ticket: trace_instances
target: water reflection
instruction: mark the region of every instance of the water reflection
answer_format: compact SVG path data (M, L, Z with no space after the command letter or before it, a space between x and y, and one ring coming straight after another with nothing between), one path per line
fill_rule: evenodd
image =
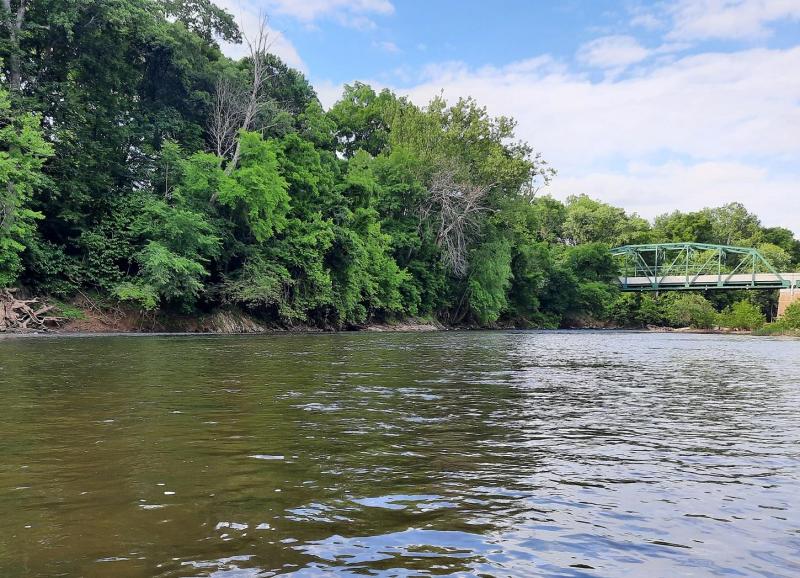
M518 576L737 575L792 576L800 574L800 518L796 505L800 482L800 364L800 341L732 337L592 332L358 334L245 337L123 337L7 340L0 342L0 390L5 407L0 417L0 572L5 576L382 576L459 575Z

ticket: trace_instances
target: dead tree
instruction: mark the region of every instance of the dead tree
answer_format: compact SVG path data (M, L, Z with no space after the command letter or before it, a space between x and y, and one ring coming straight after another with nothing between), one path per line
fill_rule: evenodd
M242 34L248 48L251 67L251 83L246 89L233 78L227 77L222 78L217 82L215 90L215 102L210 124L209 130L217 155L228 160L226 172L230 173L237 165L240 155L240 142L238 136L241 131L251 130L258 115L269 101L265 89L265 85L270 75L270 68L266 57L272 42L269 32L267 17L262 17L259 27L254 39Z
M215 86L215 99L211 121L209 125L209 133L213 143L215 152L220 158L230 159L236 147L238 131L243 127L245 105L244 100L245 95L235 79L226 76L219 79Z
M451 166L440 169L432 176L428 189L428 197L419 209L420 223L432 223L436 231L436 244L441 250L445 266L457 276L462 277L466 275L468 268L468 253L469 243L480 231L481 217L488 209L483 203L491 186L481 186L458 181L456 168Z

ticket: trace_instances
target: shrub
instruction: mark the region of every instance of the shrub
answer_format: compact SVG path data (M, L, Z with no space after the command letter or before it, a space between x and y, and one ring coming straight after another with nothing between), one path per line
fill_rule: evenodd
M622 327L643 327L649 325L661 325L666 321L661 301L655 299L652 295L639 293L621 293L611 305L608 312L609 319L616 325Z
M85 315L84 311L70 304L57 301L53 301L52 305L55 305L59 316L68 320L85 319Z
M667 317L670 324L674 326L688 326L703 329L708 329L714 326L717 318L717 314L711 303L701 295L696 293L686 293L680 295L669 303L666 309Z
M797 301L789 306L785 311L783 316L776 322L787 329L800 329L800 301Z
M765 316L757 306L748 301L742 300L725 309L719 317L719 322L722 326L734 329L740 329L753 330L758 329L765 324Z
M759 330L759 334L764 335L786 334L795 335L800 334L800 302L796 302L789 306L781 317L773 322L764 326Z

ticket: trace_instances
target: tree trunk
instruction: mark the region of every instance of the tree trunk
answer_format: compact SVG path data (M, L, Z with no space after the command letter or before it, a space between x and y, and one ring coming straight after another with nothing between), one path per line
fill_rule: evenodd
M11 0L2 0L2 4L5 18L5 25L8 30L10 43L9 67L10 73L10 87L12 91L19 92L21 88L21 65L19 40L20 34L24 21L27 4L27 0L21 0L15 13L11 6Z

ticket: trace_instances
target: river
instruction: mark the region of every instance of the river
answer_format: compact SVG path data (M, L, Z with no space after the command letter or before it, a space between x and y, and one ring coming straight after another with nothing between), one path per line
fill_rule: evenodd
M800 340L628 332L552 332L343 333L314 335L41 337L0 340L0 574L4 576L171 577L352 576L566 576L800 576Z

